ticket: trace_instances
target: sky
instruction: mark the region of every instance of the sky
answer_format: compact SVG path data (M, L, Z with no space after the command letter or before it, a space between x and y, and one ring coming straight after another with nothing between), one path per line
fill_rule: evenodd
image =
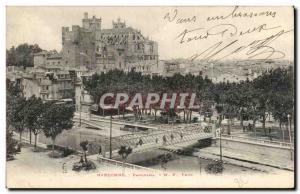
M264 39L273 35L283 30L293 30L293 7L240 7L233 13L251 14L269 11L275 13L274 17L270 16L244 17L240 18L231 16L224 19L213 21L207 21L207 17L218 16L226 16L233 12L234 7L58 7L10 7L8 6L6 10L6 49L24 43L37 44L42 48L48 50L55 49L61 51L61 30L62 26L81 25L81 19L83 18L84 12L88 12L90 17L94 16L102 18L102 28L106 29L112 27L112 21L120 17L122 21L126 21L126 25L142 31L144 36L158 42L160 59L183 58L189 58L202 52L221 41L224 46L232 41L237 40L234 45L221 53L219 57L224 56L242 46L249 45L252 41ZM279 37L268 45L273 49L278 50L285 55L284 59L293 59L294 47L294 40L293 31ZM242 32L251 31L261 25L265 25L264 28L275 28L270 30L260 30L256 29L253 33L246 33L242 36L230 36L230 32L233 32L232 25L236 27L237 32ZM228 59L245 59L250 56L244 51L229 56ZM209 38L187 42L188 37L200 36L204 37L208 31L210 33ZM191 31L189 30L200 29L186 34L184 43L180 43L181 38L180 34L186 30ZM215 35L211 35L217 31L228 30L223 34ZM171 21L164 17L169 13L170 19L174 17L175 19ZM186 19L185 22L177 22L179 19ZM213 31L207 30L215 26Z

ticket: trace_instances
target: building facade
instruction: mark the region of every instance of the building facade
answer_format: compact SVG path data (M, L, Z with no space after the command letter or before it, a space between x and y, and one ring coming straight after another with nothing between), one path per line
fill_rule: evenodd
M125 71L135 70L143 73L147 73L151 72L151 66L158 64L159 57L158 54L158 44L148 38L144 37L140 31L127 26L125 22L122 22L119 18L115 23L113 20L111 29L102 29L101 24L102 20L94 16L91 18L88 17L88 13L85 13L82 22L82 27L73 24L71 31L68 27L62 27L62 47L63 65L70 66L77 68L81 66L84 66L89 69L98 72L106 72L113 69L121 69Z
M59 71L58 73L48 72L42 69L37 69L33 72L29 72L22 74L21 82L21 86L23 91L23 95L25 98L29 98L34 95L34 96L39 97L43 100L54 100L69 99L73 99L75 94L75 89L74 80L71 76L69 71Z

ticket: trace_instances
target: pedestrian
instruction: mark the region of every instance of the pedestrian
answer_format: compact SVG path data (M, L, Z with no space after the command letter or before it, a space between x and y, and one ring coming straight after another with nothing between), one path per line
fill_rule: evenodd
M171 138L171 142L173 142L174 136L172 132L170 136Z
M163 136L163 144L165 145L167 142L166 136L164 134Z
M102 153L102 149L100 145L99 148L98 155L101 155Z
M80 158L80 163L84 163L84 162L82 154Z
M158 142L158 138L156 138L155 142L156 140L156 145Z
M66 165L65 161L62 165L62 167L63 173L67 173Z
M139 144L142 145L143 143L143 142L141 138L140 137Z
M183 134L184 133L180 132L181 141L183 138Z

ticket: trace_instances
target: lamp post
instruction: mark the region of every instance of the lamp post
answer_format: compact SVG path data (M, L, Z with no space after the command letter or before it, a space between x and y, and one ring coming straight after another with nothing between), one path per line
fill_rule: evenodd
M80 119L79 117L80 122L79 120L79 126L81 126L81 117L82 107L81 103L82 99L82 96L80 96L80 101L79 106L80 104L79 111L79 115Z
M112 159L112 114L110 117L110 159Z
M217 135L221 136L219 137L220 139L219 147L220 155L220 160L222 163L222 129L220 125L220 129L219 127L216 131L216 135Z
M293 160L293 148L292 144L291 129L291 122L290 118L291 120L291 115L289 114L287 115L288 121L288 128L289 134L290 146L291 156L291 160Z
M220 148L219 146L220 150L220 160L222 164L222 128L220 128L220 134L219 132L220 136Z

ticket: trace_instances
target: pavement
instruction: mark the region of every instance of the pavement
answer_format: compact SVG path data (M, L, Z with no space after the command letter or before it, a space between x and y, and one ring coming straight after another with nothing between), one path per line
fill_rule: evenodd
M291 160L290 162L286 163L280 162L282 161L273 160L269 158L266 158L258 157L257 154L252 153L248 152L240 152L242 151L226 148L222 148L222 160L228 163L246 167L259 169L263 171L269 171L275 168L285 170L293 171L294 169L294 161ZM208 148L199 149L197 153L196 151L193 155L205 159L220 160L220 151L219 147L206 147Z

